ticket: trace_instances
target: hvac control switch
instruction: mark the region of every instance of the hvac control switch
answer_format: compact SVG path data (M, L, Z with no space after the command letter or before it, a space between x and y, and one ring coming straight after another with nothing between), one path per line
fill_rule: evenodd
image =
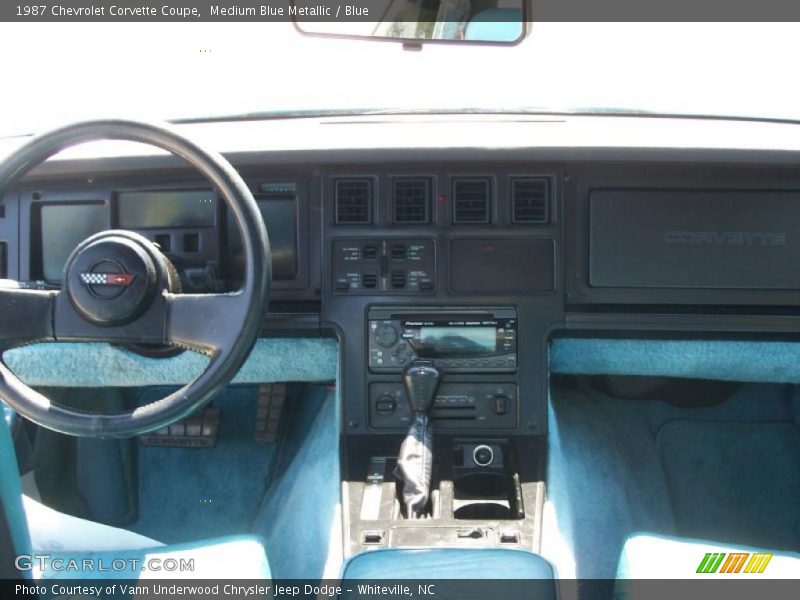
M376 403L376 410L380 415L384 416L388 416L394 413L396 409L396 403L394 397L387 395L379 397Z
M408 294L423 293L432 294L435 290L435 244L433 239L385 239L364 238L360 239L337 239L332 242L331 263L331 286L334 292L340 294L362 293L367 294Z
M492 397L492 411L497 415L505 415L508 411L508 407L510 400L507 395L499 394Z

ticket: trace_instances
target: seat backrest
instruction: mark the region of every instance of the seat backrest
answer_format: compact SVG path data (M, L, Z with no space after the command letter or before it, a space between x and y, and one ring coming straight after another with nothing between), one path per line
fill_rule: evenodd
M0 577L5 578L20 577L14 566L14 559L18 554L31 554L31 543L25 515L22 503L22 494L18 464L9 426L3 410L0 414Z

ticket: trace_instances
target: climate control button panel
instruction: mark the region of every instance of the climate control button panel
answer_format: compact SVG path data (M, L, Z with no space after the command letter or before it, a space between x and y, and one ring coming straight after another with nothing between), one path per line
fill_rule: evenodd
M435 292L435 245L432 239L383 239L361 238L359 239L337 239L332 242L332 292L342 294L352 293L371 294L410 294L431 293Z
M517 422L518 389L515 383L501 382L443 382L440 386L432 407L431 414L437 428L462 430L467 429L480 429L503 430L516 428ZM369 387L369 417L371 427L375 429L403 429L409 426L412 415L407 400L404 385L400 382L372 382Z

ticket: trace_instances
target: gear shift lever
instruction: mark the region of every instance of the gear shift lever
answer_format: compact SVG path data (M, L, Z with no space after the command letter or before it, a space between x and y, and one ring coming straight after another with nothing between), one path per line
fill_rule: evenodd
M412 411L412 421L407 435L400 448L395 475L403 481L403 496L408 518L414 519L420 516L429 499L432 465L433 430L429 415L442 376L431 361L416 360L405 370L404 383L409 404Z
M416 360L404 372L404 383L411 410L415 413L423 413L428 414L435 398L441 376L439 371L435 367L432 361Z

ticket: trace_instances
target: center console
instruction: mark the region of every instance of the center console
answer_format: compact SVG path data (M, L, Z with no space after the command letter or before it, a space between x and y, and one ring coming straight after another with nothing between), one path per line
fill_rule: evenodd
M542 438L515 436L519 424L520 384L518 377L518 314L514 306L378 306L367 308L365 352L369 428L394 435L351 439L351 456L360 457L344 486L351 554L372 548L450 547L500 547L537 549L544 497ZM412 461L422 461L421 453L430 461L429 494L415 512L408 507L404 492L407 469L397 467L416 440L420 446L412 452ZM423 433L414 425L420 414L414 392L413 372L421 367L436 373L437 383L423 417L431 426Z
M420 518L409 518L403 505L402 485L396 474L397 451L401 441L398 437L393 444L383 442L381 451L373 446L374 454L368 459L359 478L345 483L344 496L350 535L349 550L351 554L375 548L453 547L502 547L529 549L538 549L545 490L542 474L543 461L530 461L528 457L542 456L543 452L531 438L524 439L465 437L437 434L435 438L433 468L430 498Z
M547 338L563 321L559 179L548 169L532 174L526 165L495 165L487 176L463 165L415 164L412 171L368 164L363 172L322 171L320 185L325 262L321 322L337 328L341 346L339 388L342 412L342 484L348 555L373 548L508 547L537 552L543 500L547 423Z

